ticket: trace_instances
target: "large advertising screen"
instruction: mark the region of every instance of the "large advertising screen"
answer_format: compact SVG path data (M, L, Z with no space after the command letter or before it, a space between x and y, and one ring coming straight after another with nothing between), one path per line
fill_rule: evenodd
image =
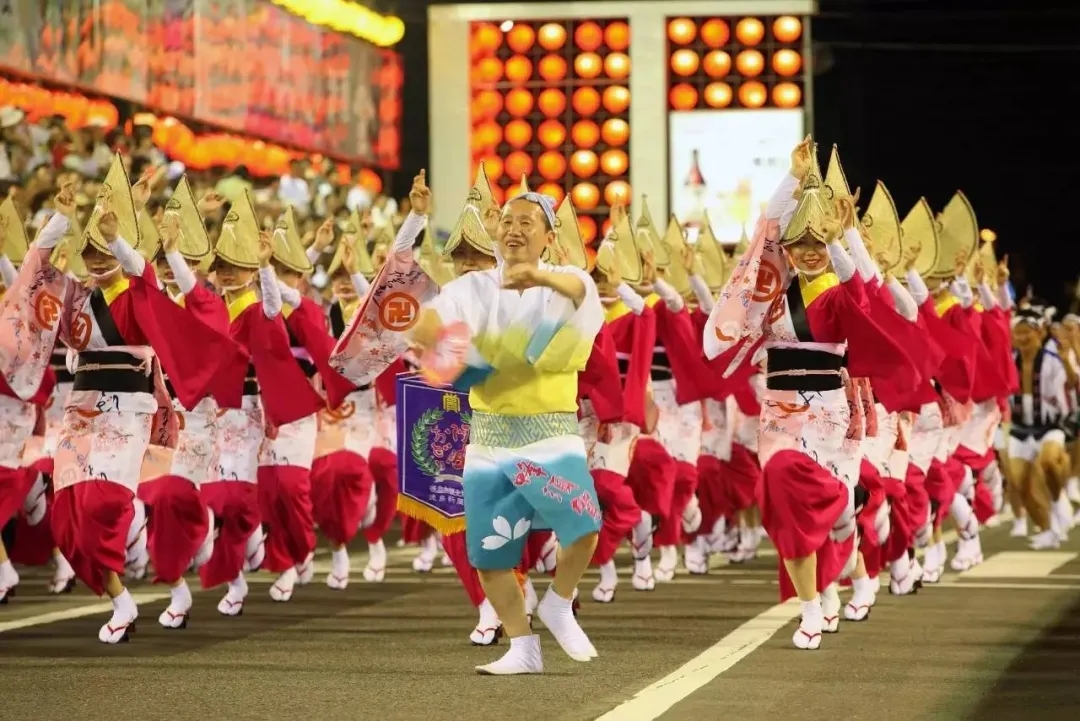
M698 228L707 213L715 236L724 244L738 243L744 228L752 234L752 225L789 168L791 151L805 135L804 109L768 109L744 110L711 110L674 111L669 114L669 169L670 207L678 219L687 227Z
M262 0L28 0L0 0L0 69L145 105L153 110L333 156L396 169L399 160L402 71L399 54L312 24Z

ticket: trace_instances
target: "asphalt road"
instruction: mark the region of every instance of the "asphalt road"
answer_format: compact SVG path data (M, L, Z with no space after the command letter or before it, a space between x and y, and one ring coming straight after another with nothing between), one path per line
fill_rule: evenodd
M790 648L797 606L777 607L775 555L745 565L716 567L705 577L683 575L647 594L631 590L627 569L613 604L596 604L589 594L596 575L583 582L581 622L601 654L592 664L570 662L543 629L546 673L538 677L481 677L472 668L501 654L500 648L475 648L467 640L476 618L449 568L421 576L411 570L412 549L395 549L385 583L368 585L359 578L364 552L355 551L353 582L344 593L327 589L322 572L285 605L269 600L270 575L257 574L242 618L225 618L214 610L222 591L197 592L190 625L183 631L165 631L155 621L167 602L167 589L144 583L132 586L143 612L131 643L109 647L96 642L97 629L108 618L108 605L82 591L58 598L44 593L47 571L26 569L18 596L0 610L0 719L15 721L98 721L219 718L234 721L313 719L320 721L378 720L467 721L687 721L845 718L881 721L1077 719L1080 705L1080 531L1055 555L1025 553L1025 544L1001 527L983 532L987 563L974 572L947 575L942 583L901 599L882 594L867 623L846 623L814 653Z

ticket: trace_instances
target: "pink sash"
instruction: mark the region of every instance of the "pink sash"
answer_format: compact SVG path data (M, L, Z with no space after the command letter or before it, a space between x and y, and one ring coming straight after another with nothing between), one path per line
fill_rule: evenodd
M8 385L22 401L28 400L37 393L50 362L52 350L60 330L68 281L67 277L45 260L50 251L32 248L25 256L16 280L0 301L0 371Z
M786 290L789 268L779 240L779 221L767 219L763 214L757 222L751 244L740 260L723 289L706 322L704 334L704 349L707 357L712 360L735 347L741 346L722 375L729 378L744 362L764 333L771 306Z
M437 286L418 265L410 250L391 254L373 282L363 302L344 333L338 341L330 358L332 368L356 385L368 385L408 349L408 334L419 318L422 306L437 290Z

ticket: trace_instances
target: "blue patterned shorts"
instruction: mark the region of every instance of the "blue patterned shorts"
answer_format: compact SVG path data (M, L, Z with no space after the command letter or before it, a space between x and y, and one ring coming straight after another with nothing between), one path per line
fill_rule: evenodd
M575 435L559 435L512 449L474 444L467 445L463 479L468 553L471 564L479 570L507 570L519 565L530 530L552 528L561 546L569 546L584 536L600 531L601 513L592 477L588 469L583 438Z

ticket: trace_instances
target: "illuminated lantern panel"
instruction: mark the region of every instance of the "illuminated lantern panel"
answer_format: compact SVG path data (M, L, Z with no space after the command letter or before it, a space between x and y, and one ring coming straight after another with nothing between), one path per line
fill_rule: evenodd
M667 20L668 56L668 101L670 110L761 108L799 108L803 106L805 80L807 69L804 48L806 18L794 16L734 16L730 17L672 17ZM474 63L474 72L485 77L499 75L498 68L485 69Z
M569 196L577 211L584 239L595 244L614 203L630 202L629 165L630 49L631 33L627 19L492 22L473 23L470 32L470 101L472 166L468 170L470 184L482 162L500 204L517 195L523 175L531 189L551 196L560 201ZM694 79L705 59L695 50L684 60L695 67L687 71L687 86L695 98L707 91L711 97L721 91L697 89ZM698 21L688 19L683 31L694 36L675 35L690 42L697 42ZM714 72L721 58L712 58ZM760 73L770 72L764 60ZM729 96L738 91L726 88Z

